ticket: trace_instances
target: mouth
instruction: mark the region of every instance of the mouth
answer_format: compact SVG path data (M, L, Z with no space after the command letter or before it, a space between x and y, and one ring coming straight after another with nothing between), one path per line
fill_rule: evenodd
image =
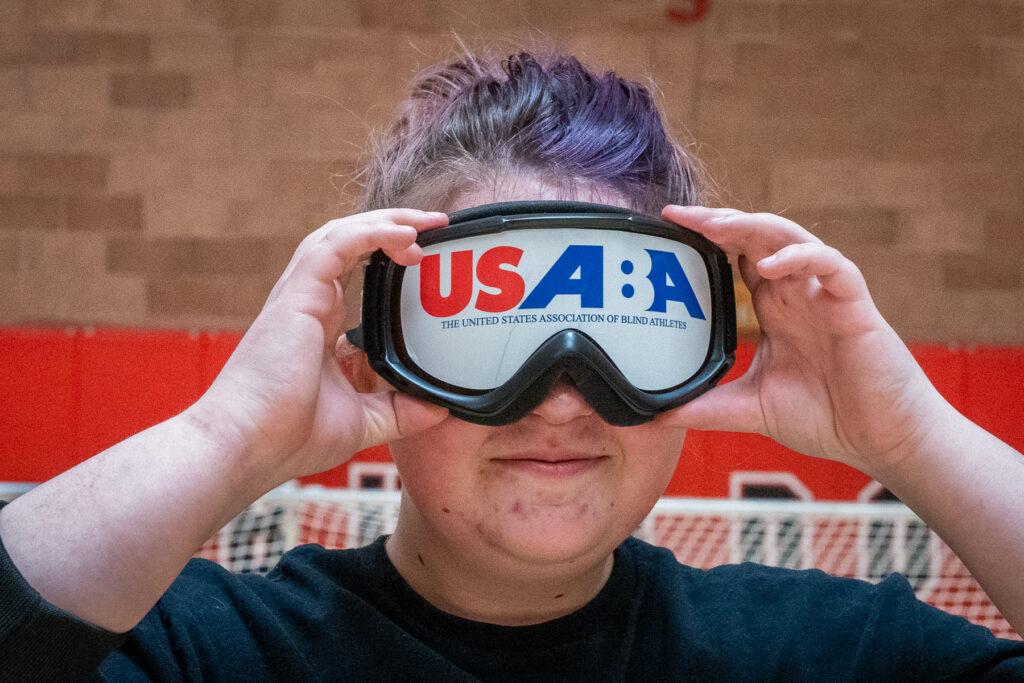
M608 456L579 453L566 453L530 452L510 455L492 459L495 463L502 467L525 473L553 477L567 477L577 475L595 469L608 460Z

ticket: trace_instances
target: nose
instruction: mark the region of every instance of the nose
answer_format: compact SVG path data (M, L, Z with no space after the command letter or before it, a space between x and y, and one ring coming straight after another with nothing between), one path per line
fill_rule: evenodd
M593 415L595 411L586 401L575 386L568 380L563 378L554 385L546 398L532 410L531 414L539 416L550 424L564 424L580 417Z

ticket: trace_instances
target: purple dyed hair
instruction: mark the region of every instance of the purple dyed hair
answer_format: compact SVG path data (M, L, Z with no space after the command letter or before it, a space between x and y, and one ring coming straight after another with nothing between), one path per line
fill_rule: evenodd
M396 206L448 210L455 198L487 182L500 182L529 173L573 199L582 185L591 191L611 191L632 209L657 215L667 203L690 204L702 203L698 163L668 136L651 93L639 83L622 79L611 71L598 75L571 56L556 54L539 57L523 52L501 60L471 56L422 72L413 83L412 90L391 127L377 140L373 156L365 172L364 210Z

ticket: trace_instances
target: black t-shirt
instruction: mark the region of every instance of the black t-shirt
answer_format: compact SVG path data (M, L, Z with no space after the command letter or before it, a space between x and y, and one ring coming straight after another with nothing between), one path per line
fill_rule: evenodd
M894 574L877 585L833 577L816 570L795 571L747 564L700 570L679 564L670 552L630 538L616 550L614 568L608 583L594 600L572 615L534 626L504 627L468 621L437 610L413 591L392 566L381 539L364 549L336 551L309 544L290 551L269 575L233 575L210 561L192 560L150 613L126 636L111 634L79 620L42 600L21 578L0 545L0 677L65 680L90 677L97 666L100 679L193 681L420 680L438 681L501 680L732 680L912 680L963 679L1024 680L1024 643L996 639L988 630L919 602L904 577Z

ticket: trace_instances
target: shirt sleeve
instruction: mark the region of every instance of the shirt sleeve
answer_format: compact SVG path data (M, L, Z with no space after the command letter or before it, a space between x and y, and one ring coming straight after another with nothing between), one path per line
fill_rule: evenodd
M816 635L827 643L836 636L855 646L850 661L857 680L1024 680L1024 642L996 638L990 630L959 616L942 611L917 598L907 578L900 574L891 574L875 585L855 580L833 578L813 570L809 573L819 587L810 593L824 599L818 602L818 608L833 615L828 621L819 621L800 636L810 640Z
M729 672L724 677L737 680L1024 680L1024 642L994 637L991 631L962 617L947 613L918 599L906 577L893 573L877 584L829 575L816 569L796 570L744 564L720 566L698 575L679 611L678 622L693 624L687 629L678 629L686 642L702 643L720 670Z
M86 680L92 677L99 664L125 640L125 635L106 631L48 602L28 583L14 564L0 538L0 680Z
M913 597L910 610L914 614L910 622L919 629L920 639L917 643L922 678L929 680L946 679L1000 681L1024 681L1024 642L997 638L991 631L960 616L950 614ZM905 585L905 590L913 596L912 588L904 577L898 576L899 582Z

